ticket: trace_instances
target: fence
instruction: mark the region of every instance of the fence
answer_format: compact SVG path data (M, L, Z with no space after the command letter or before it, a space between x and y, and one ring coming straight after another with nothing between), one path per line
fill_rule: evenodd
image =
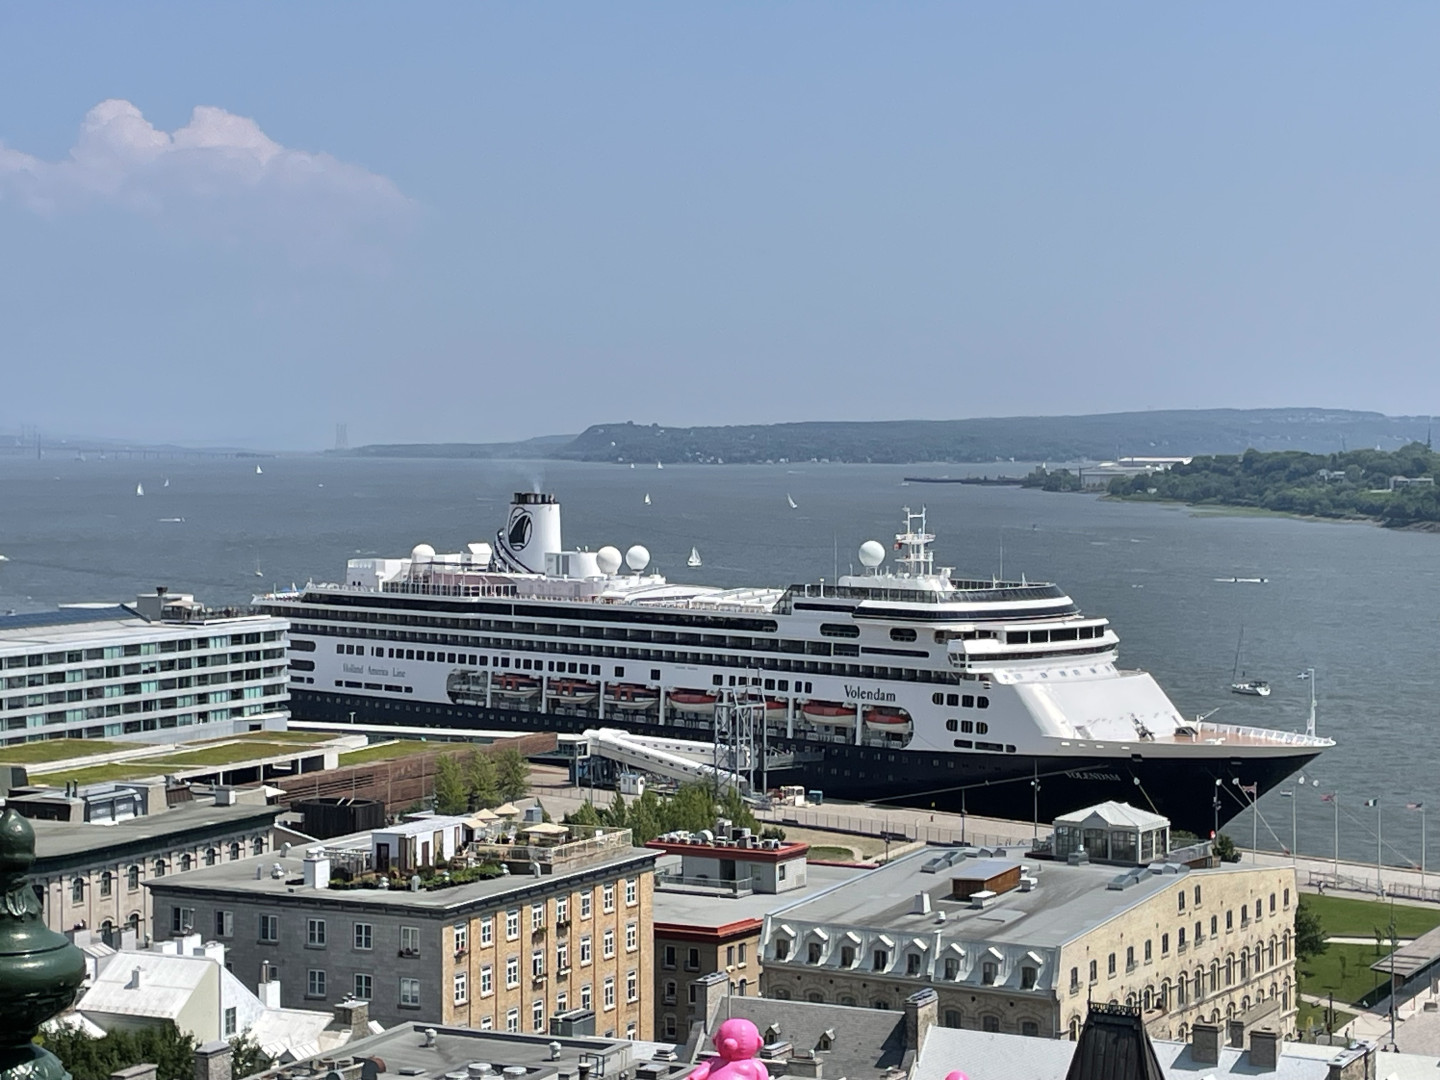
M759 821L787 826L893 839L900 842L945 843L963 843L983 847L1031 845L1033 836L1019 830L1001 834L974 831L968 828L901 820L833 813L807 807L784 806L756 812Z
M1308 884L1320 891L1330 890L1358 892L1376 896L1376 880L1372 877L1359 877L1331 872L1308 871ZM1389 882L1384 886L1384 896L1440 903L1440 888L1397 882Z

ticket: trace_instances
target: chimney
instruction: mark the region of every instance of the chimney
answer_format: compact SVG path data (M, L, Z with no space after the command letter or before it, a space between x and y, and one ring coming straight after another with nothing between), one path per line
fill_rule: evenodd
M928 892L918 892L913 899L910 914L929 914L931 910L931 900Z
M1282 1046L1279 1032L1273 1028L1266 1027L1253 1030L1251 1036L1249 1062L1255 1070L1273 1071L1277 1069Z
M313 848L308 850L303 861L303 878L305 886L321 890L329 888L330 870L330 860L323 855L323 848Z
M347 998L336 1005L334 1009L336 1019L341 1026L349 1029L352 1039L361 1039L369 1034L368 1002Z
M927 1032L938 1022L938 995L935 990L927 988L918 991L908 997L904 1003L905 1021L905 1045L907 1050L917 1052L921 1049Z
M269 978L259 983L257 995L266 1009L281 1009L281 984L279 980L274 978Z
M803 1078L807 1080L822 1080L823 1062L813 1051L798 1050L791 1054L785 1068L785 1074L790 1077Z
M1245 1043L1245 1038L1247 1027L1243 1015L1230 1018L1227 1025L1227 1040L1230 1047L1243 1050Z
M693 1023L698 1021L709 1030L716 1022L722 1005L730 990L729 977L725 972L713 972L696 980L691 984L698 987L695 1002L690 1007L689 1021Z
M213 1040L198 1047L194 1055L194 1080L232 1080L232 1049L230 1043L224 1040Z
M1196 1063L1215 1065L1219 1063L1221 1040L1220 1028L1217 1024L1197 1022L1193 1025L1191 1051L1192 1057Z
M132 970L131 979L126 989L140 989L142 985L142 968L136 965Z

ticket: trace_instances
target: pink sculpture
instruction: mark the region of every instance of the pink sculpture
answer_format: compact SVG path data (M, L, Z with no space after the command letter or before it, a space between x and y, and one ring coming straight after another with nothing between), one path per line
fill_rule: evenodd
M968 1077L964 1073L957 1071L949 1072L944 1080L968 1080Z
M713 1043L720 1060L703 1061L690 1075L690 1080L770 1080L768 1070L762 1062L753 1059L764 1043L757 1028L750 1020L733 1018L722 1023L713 1037ZM953 1076L946 1080L956 1080Z

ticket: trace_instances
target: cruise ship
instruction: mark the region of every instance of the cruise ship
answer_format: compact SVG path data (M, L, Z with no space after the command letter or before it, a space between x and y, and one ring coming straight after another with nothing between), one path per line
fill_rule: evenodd
M834 797L1037 821L1111 798L1155 810L1181 829L1204 836L1334 743L1325 737L1187 719L1147 672L1118 667L1119 638L1105 618L1089 616L1055 583L964 579L935 564L925 514L908 510L890 548L872 539L858 549L863 573L784 588L720 588L671 582L651 570L645 548L565 549L559 503L551 493L517 493L493 544L478 541L447 555L419 543L406 558L351 558L344 581L255 598L262 611L291 620L291 711L296 720L490 731L620 729L643 736L709 741L719 720L727 744L746 716L745 734L767 755L769 784L802 785Z

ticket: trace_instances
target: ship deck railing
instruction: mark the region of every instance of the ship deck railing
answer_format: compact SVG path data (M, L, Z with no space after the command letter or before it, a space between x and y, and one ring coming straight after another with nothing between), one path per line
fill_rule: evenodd
M1197 743L1220 743L1240 745L1269 746L1278 745L1323 747L1333 745L1333 740L1298 732L1291 732L1254 727L1202 721L1188 725L1196 731L1193 736L1178 731L1171 737L1176 741Z

